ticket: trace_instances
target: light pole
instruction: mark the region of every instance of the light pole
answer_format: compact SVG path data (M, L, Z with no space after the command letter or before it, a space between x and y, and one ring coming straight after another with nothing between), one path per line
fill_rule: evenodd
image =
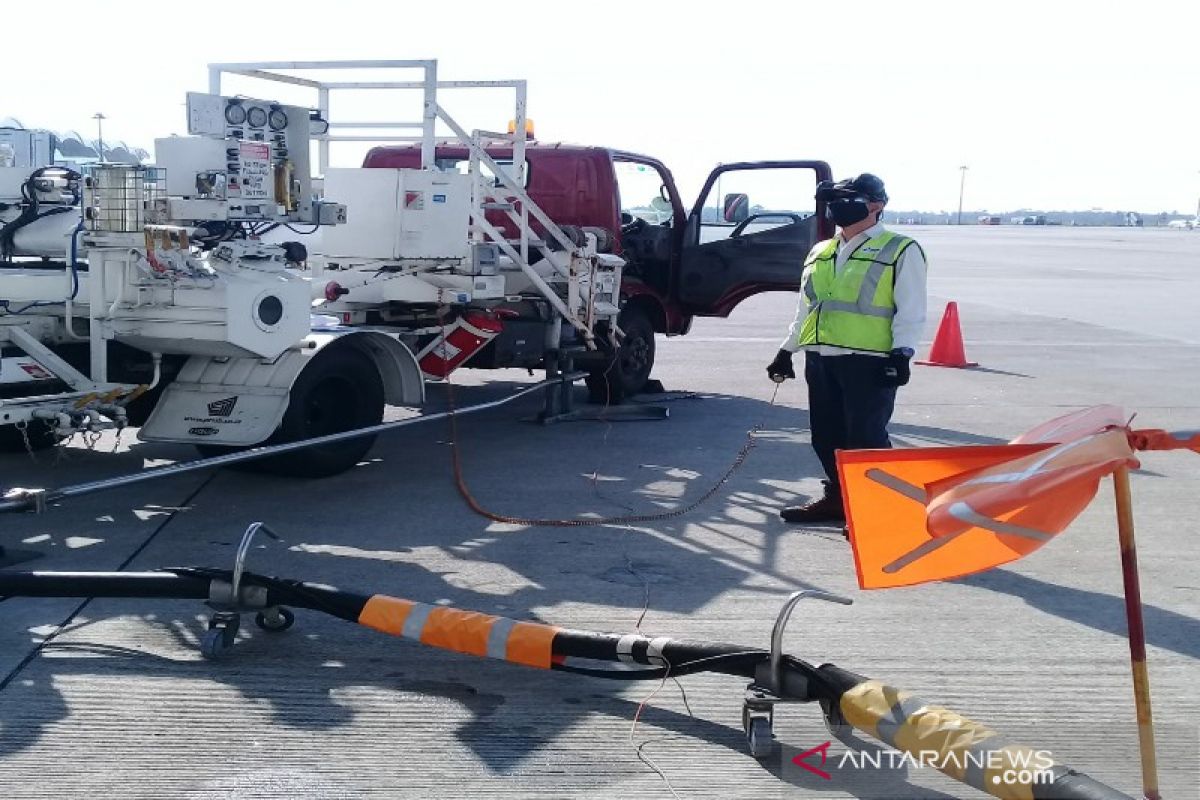
M961 175L960 176L960 190L958 206L957 221L957 225L961 226L962 222L963 199L965 183L965 178L968 167L966 164L959 167Z
M102 121L106 118L104 114L100 112L98 112L92 116L97 121L99 157L100 162L104 162L105 160L102 126Z

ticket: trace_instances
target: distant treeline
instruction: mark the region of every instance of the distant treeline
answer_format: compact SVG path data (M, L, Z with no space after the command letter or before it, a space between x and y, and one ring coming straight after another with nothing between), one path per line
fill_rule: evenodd
M999 218L999 225L1018 224L1027 217L1041 217L1045 220L1044 224L1087 226L1123 226L1140 223L1145 226L1166 226L1170 221L1194 219L1194 215L1175 212L1138 212L1093 210L1075 211L1024 209L1001 212L991 212L984 210L966 211L962 211L962 224L980 224L982 218ZM957 224L959 213L942 211L937 212L894 210L889 208L885 213L885 221L899 223L936 225L941 224Z

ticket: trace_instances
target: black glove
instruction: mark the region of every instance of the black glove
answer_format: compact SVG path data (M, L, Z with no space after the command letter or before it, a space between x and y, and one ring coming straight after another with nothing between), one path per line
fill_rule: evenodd
M768 377L775 382L781 382L786 379L794 379L796 376L793 366L792 353L781 349L777 354L775 358L767 368Z
M898 387L906 385L909 381L911 376L910 361L911 356L900 350L892 350L884 360L884 365L881 380L882 385L888 387Z

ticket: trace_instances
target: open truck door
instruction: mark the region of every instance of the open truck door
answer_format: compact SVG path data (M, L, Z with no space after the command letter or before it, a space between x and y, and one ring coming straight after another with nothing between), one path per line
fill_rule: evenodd
M677 294L688 314L725 317L745 298L764 291L796 291L799 287L803 261L813 244L834 234L834 230L813 198L817 182L832 179L829 165L822 161L769 161L736 163L718 166L709 176L690 215L685 228Z

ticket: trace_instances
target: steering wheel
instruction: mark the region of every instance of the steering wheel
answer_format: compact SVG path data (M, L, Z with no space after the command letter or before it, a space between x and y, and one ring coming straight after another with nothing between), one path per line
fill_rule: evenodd
M634 217L628 222L624 222L621 226L621 232L623 236L637 233L644 229L648 224L644 218L638 217ZM622 217L626 216L623 212Z
M793 224L800 224L805 218L798 214L787 212L771 212L751 215L737 224L728 237L733 238L741 236L747 226L755 220L762 218L772 218L785 217L790 219Z

